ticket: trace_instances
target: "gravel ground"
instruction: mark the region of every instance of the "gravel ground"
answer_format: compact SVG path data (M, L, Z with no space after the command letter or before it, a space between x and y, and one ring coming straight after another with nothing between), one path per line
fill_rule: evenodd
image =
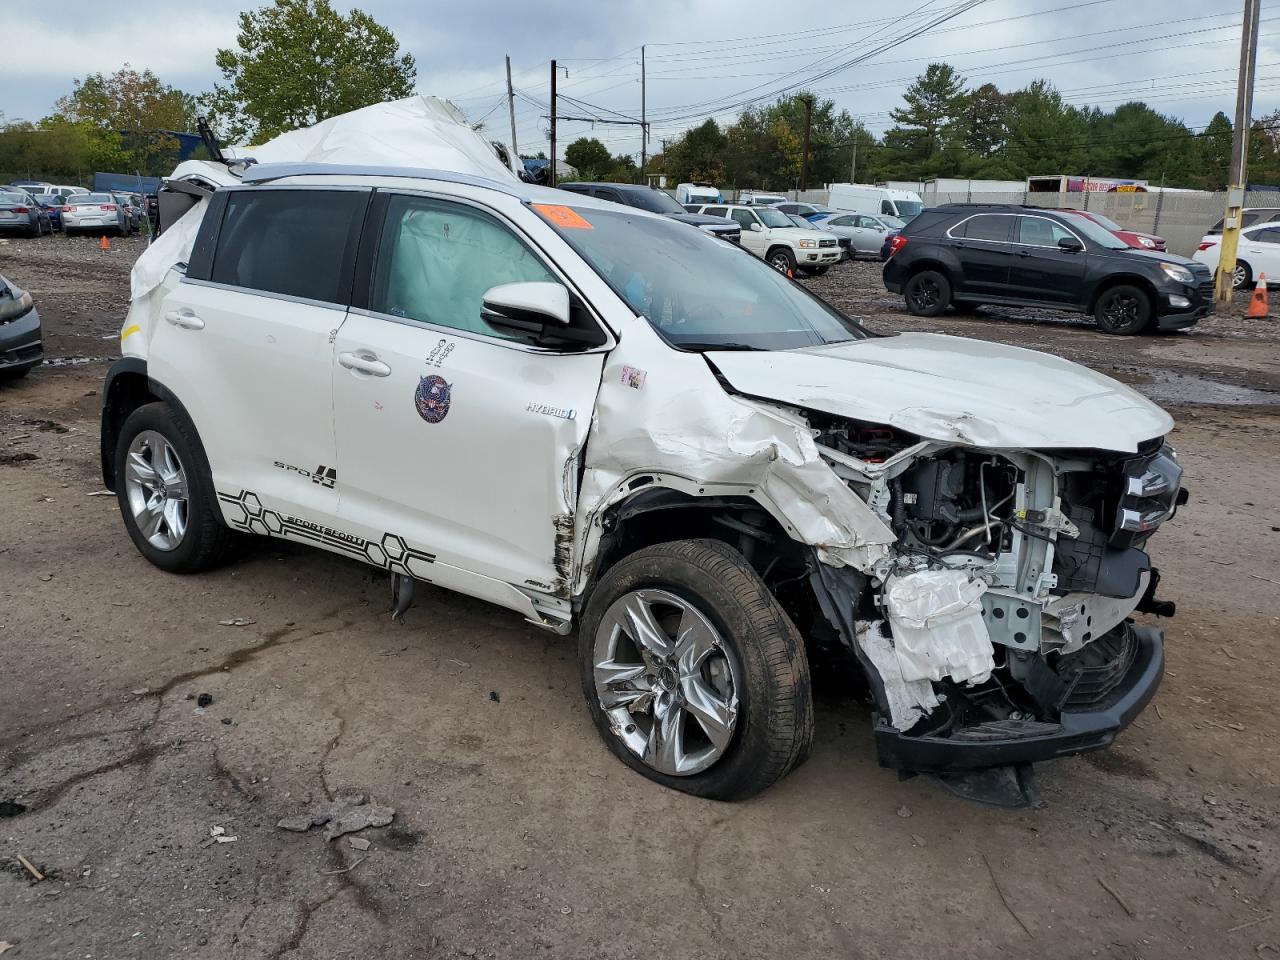
M114 500L99 491L97 417L104 362L46 366L0 392L0 741L0 949L7 959L44 958L637 957L820 957L1257 958L1279 953L1280 721L1273 707L1280 622L1280 495L1275 482L1280 361L1273 324L1216 317L1187 334L1109 338L1078 319L1002 309L919 322L878 286L878 264L848 264L811 283L814 290L880 331L928 329L1052 350L1128 380L1170 406L1192 498L1154 544L1168 596L1180 605L1169 629L1168 675L1153 705L1109 751L1041 766L1042 808L1009 813L958 800L926 777L903 782L875 764L866 708L828 691L819 698L814 753L806 765L765 795L737 806L703 802L658 788L616 764L594 734L578 687L573 639L547 636L500 609L425 587L403 626L391 623L386 575L343 559L278 541L250 542L229 568L197 578L168 577L141 561L122 531ZM51 239L0 244L0 271L36 294L53 360L110 356L127 298L127 268L145 242ZM391 826L362 831L370 849L277 829L276 821L350 788L397 810Z

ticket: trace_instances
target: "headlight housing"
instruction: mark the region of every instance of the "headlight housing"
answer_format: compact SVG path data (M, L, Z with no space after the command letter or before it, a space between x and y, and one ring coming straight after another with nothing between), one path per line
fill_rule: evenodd
M0 296L0 322L10 321L23 316L33 308L33 301L29 292L22 291L16 288L10 287L6 296Z
M1167 277L1179 283L1190 284L1194 283L1194 278L1190 270L1183 266L1177 264L1161 262L1160 267Z
M1156 247L1155 242L1149 238L1140 236L1137 239L1144 248L1153 249Z
M816 240L808 239L802 239L798 241L798 247L806 249L818 247L818 242Z

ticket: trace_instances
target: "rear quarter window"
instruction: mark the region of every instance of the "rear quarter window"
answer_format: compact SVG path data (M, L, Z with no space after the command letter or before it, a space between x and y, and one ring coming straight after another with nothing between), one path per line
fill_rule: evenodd
M364 212L370 197L369 191L291 190L246 190L229 191L214 253L210 280L245 289L340 304L348 302L351 284L351 269Z

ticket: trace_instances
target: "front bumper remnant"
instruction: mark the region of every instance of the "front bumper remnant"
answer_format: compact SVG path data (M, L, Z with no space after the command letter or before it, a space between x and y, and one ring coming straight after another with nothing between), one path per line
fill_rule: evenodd
M1104 748L1111 744L1117 734L1132 722L1153 698L1164 673L1163 631L1154 628L1130 625L1136 642L1136 653L1122 681L1115 685L1104 706L1083 710L1063 709L1057 723L1022 720L995 721L961 729L948 736L912 735L895 730L882 718L876 722L875 737L880 763L887 767L922 773L950 773L1037 762Z

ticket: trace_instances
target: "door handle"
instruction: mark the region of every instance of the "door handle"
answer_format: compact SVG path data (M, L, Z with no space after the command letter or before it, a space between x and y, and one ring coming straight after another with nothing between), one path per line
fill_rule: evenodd
M376 355L369 353L360 354L349 352L341 352L338 358L339 362L342 366L355 372L373 376L385 377L390 375L391 369L388 365L377 359Z
M165 320L172 325L185 329L196 330L205 328L205 321L187 309L183 309L179 311L170 311L165 314Z
M1017 255L1022 258L1026 258L1030 256L1030 251L1026 250L1019 250Z

